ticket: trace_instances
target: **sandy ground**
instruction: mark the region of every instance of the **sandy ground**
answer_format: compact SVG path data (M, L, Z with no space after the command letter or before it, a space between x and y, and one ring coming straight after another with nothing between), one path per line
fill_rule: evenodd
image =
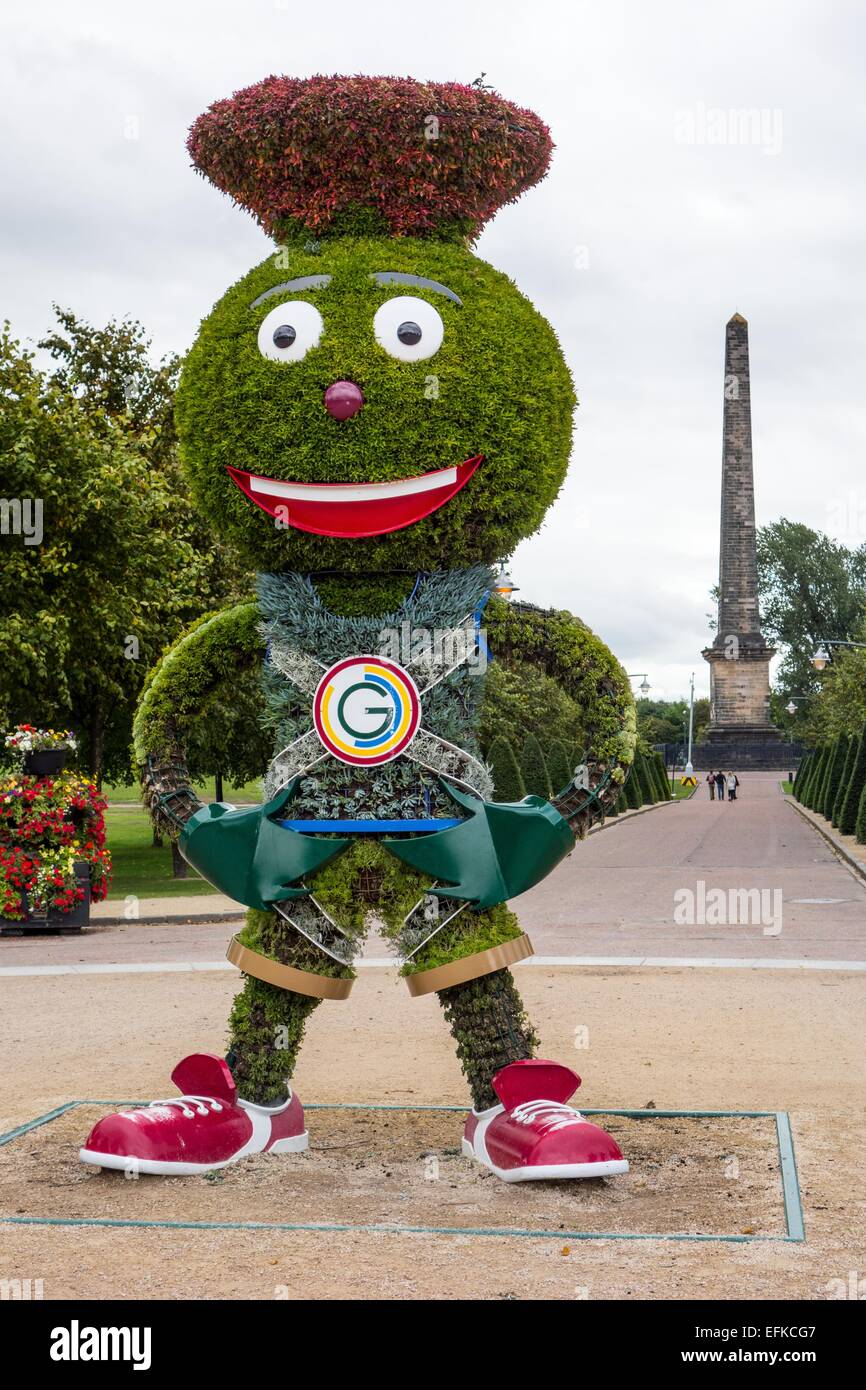
M400 1233L248 1232L1 1226L0 1278L43 1278L46 1297L463 1298L825 1298L834 1281L866 1268L866 1194L862 1177L864 1056L861 1041L866 978L846 972L532 968L517 976L527 1004L541 1028L544 1054L570 1061L586 1079L577 1099L588 1107L789 1110L807 1216L805 1244L564 1240L558 1230L609 1230L688 1229L778 1233L779 1207L775 1156L765 1128L721 1120L699 1132L683 1120L676 1130L657 1118L619 1131L633 1168L627 1180L588 1184L575 1191L504 1189L458 1157L461 1115L401 1115L387 1132L380 1122L365 1129L354 1112L310 1111L311 1152L302 1158L253 1159L218 1182L118 1178L78 1172L73 1152L97 1112L80 1110L2 1149L2 1210L20 1215L242 1220L260 1206L278 1220L330 1219L476 1227L503 1224L552 1230L550 1239ZM73 1098L147 1099L172 1093L168 1073L185 1050L222 1048L227 1007L237 981L230 973L4 978L1 983L2 1130ZM309 1102L464 1103L465 1088L436 999L411 1000L391 972L363 971L348 1003L321 1006L311 1021L296 1078L298 1093ZM437 1181L424 1177L430 1153L441 1162ZM589 1048L575 1049L575 1029L588 1029Z

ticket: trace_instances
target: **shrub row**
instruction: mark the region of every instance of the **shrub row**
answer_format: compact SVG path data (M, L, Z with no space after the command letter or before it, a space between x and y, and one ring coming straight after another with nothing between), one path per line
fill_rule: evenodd
M819 813L843 834L854 834L859 843L866 843L866 724L860 736L841 734L832 742L810 751L799 765L792 793L802 805Z
M493 777L496 801L516 801L528 794L535 794L551 799L568 785L579 756L578 751L555 741L545 751L535 735L529 734L518 752L505 737L496 738L489 749L488 760ZM666 769L659 752L645 754L637 750L629 775L613 809L607 814L613 814L670 799L671 791Z

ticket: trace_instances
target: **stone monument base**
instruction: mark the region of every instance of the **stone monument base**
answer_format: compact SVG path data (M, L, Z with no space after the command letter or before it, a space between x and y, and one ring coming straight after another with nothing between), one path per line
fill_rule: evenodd
M692 763L695 770L705 771L718 769L738 771L749 770L795 770L804 754L804 748L798 743L785 742L778 730L738 728L730 731L709 730L704 742L692 747Z

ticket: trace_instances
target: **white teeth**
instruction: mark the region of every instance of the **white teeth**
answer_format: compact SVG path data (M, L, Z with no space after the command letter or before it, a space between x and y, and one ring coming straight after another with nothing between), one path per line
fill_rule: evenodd
M252 492L289 499L322 502L372 501L378 499L406 496L440 489L456 482L458 477L457 467L452 467L417 477L393 482L358 484L319 484L289 483L250 474L249 485Z

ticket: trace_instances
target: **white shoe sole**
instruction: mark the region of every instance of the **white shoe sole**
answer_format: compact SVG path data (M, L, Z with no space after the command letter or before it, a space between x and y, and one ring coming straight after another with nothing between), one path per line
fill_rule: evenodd
M469 1140L462 1138L462 1152L465 1157L471 1158L506 1182L538 1181L547 1180L575 1180L620 1175L629 1172L629 1162L624 1159L593 1163L530 1166L512 1169L502 1169L478 1156Z
M80 1162L101 1168L124 1171L134 1175L187 1176L209 1172L226 1167L248 1155L244 1154L214 1163L204 1164L185 1162L167 1162L136 1158L132 1156L105 1154L83 1148L79 1152ZM302 1134L278 1140L265 1152L269 1154L285 1154L305 1151L308 1147L308 1132L304 1130Z

